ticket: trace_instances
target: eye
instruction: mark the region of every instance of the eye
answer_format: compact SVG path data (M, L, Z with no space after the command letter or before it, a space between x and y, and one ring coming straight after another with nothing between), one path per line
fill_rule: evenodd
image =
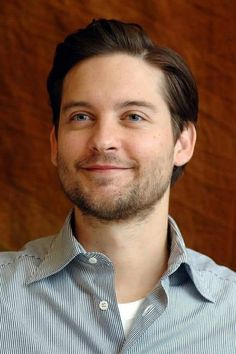
M72 115L70 119L74 121L86 121L90 120L90 116L88 114L82 113L77 113L73 115Z
M144 118L138 114L133 113L128 115L128 119L133 122L137 122L145 120L144 119Z

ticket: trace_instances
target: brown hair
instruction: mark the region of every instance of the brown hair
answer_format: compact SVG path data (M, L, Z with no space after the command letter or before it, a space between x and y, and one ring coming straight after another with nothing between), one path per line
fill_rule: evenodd
M57 46L54 58L53 65L48 77L47 85L53 116L53 122L57 133L58 128L63 80L70 69L79 62L98 55L120 52L126 53L133 56L141 56L145 61L158 68L163 72L165 80L164 97L171 113L174 138L177 139L180 133L189 122L196 123L198 110L198 95L196 83L191 72L180 55L168 48L164 48L154 44L144 31L138 24L130 23L126 23L116 20L98 19L100 20L93 20L88 26L73 33L67 36L64 41ZM175 166L173 171L172 180L172 185L182 172L184 166L178 167Z

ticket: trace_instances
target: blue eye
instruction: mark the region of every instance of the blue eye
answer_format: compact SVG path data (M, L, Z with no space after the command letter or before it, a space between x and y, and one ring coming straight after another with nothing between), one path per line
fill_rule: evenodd
M143 117L137 114L129 114L129 117L128 115L129 120L135 122L142 121L143 119Z
M89 116L86 114L80 113L78 113L74 115L71 117L72 120L77 121L85 121L89 120Z

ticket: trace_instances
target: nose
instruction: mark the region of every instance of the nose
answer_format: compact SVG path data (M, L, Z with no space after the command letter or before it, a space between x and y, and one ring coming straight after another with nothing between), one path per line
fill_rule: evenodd
M119 150L121 144L119 128L116 124L113 119L108 119L107 121L103 120L98 122L94 125L92 129L91 134L89 141L89 149L96 152L114 151Z

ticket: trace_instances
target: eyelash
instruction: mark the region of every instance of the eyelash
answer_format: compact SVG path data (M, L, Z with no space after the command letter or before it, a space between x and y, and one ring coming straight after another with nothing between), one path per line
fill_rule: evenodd
M80 112L82 113L77 113L73 114L70 118L71 121L76 121L85 122L89 120L93 120L93 119L89 114ZM120 120L125 120L127 118L132 122L138 122L145 121L145 119L142 115L135 113L126 113L122 119ZM76 119L76 117L85 117L89 119ZM137 119L134 120L129 118L135 118L133 117L138 117L138 121Z
M141 118L137 121L141 121L145 120L141 115L134 113L130 113L132 114L128 114L129 119L130 118L135 116L136 117ZM134 120L135 122L138 120Z
M70 120L78 120L74 118L77 116L78 116L82 117L81 116L90 118L89 117L89 115L85 113L77 113L73 115L70 117ZM80 119L77 121L86 121L84 120L80 120Z

